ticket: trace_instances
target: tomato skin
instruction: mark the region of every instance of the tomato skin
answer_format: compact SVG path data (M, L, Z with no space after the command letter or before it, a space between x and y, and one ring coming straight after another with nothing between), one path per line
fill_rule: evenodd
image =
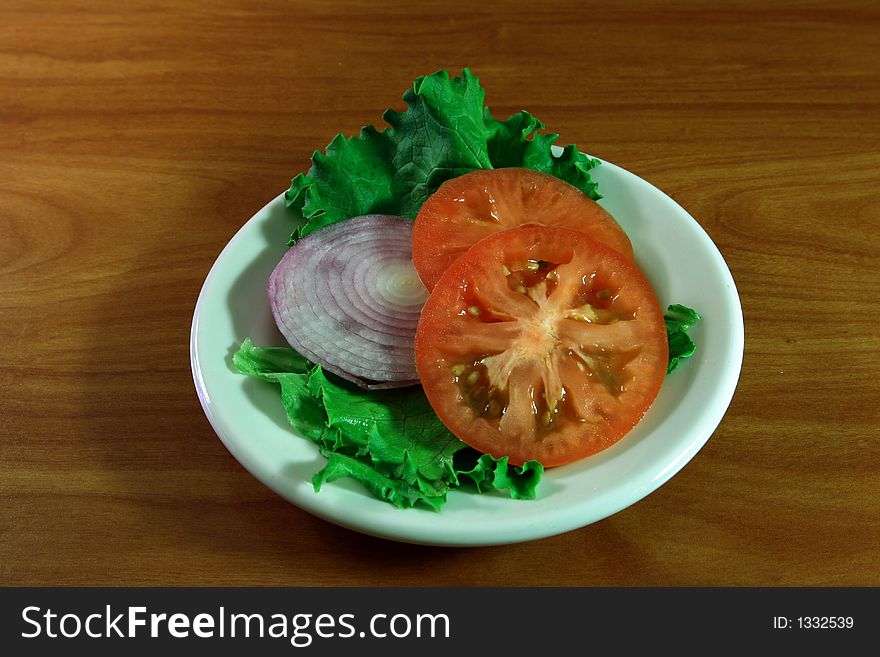
M495 232L529 225L556 226L580 231L618 251L631 260L634 256L629 239L611 215L579 189L552 175L525 168L503 168L491 170L476 170L446 181L422 205L415 222L413 236L413 262L425 286L431 290L445 270L474 243Z
M535 458L548 468L590 456L614 444L637 424L657 396L665 376L668 353L662 310L647 281L631 260L578 232L562 228L529 227L497 232L479 241L444 272L422 310L415 342L416 366L427 397L439 418L458 438L478 450L518 465Z

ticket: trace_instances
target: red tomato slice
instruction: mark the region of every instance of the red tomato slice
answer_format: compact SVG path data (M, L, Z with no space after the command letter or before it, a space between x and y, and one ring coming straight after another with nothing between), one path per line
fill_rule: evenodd
M448 266L477 241L495 232L527 225L547 225L578 230L618 251L632 260L633 252L629 239L611 215L580 190L554 176L526 168L503 168L492 170L478 170L448 180L422 205L415 222L413 236L413 262L422 281L430 291Z
M507 456L515 466L534 458L547 467L569 463L609 447L635 426L653 402L664 379L667 362L667 340L662 311L649 284L631 260L576 231L561 228L529 227L497 232L474 245L444 272L422 310L415 341L416 366L428 399L444 424L460 439L480 451L498 457Z

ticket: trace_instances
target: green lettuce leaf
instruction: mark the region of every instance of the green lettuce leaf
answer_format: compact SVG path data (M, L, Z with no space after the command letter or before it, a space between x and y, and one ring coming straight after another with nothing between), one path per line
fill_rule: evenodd
M336 452L326 452L327 465L312 477L312 483L316 492L320 492L323 484L345 477L349 477L356 480L375 496L399 508L409 508L424 504L434 511L439 511L447 499L445 491L433 496L425 494L417 488L402 480L393 478L383 474L367 462Z
M681 360L692 357L696 350L696 345L688 333L702 318L697 311L684 305L675 304L668 306L664 318L668 337L669 357L667 375L678 368Z
M302 216L302 226L296 231L295 236L302 236L326 226L352 217L370 213L399 214L395 186L396 171L392 163L394 146L386 133L378 133L371 125L362 129L359 137L347 138L340 134L334 138L323 153L317 151L313 154L311 167L307 175L300 174L293 179L290 188L286 193L286 205Z
M276 380L279 374L287 374L292 373L303 374L308 372L312 367L312 363L293 349L286 347L256 347L248 337L233 355L233 363L240 372L269 380Z
M519 112L502 122L493 118L485 104L485 92L469 69L464 69L461 77L452 78L446 70L418 78L403 97L408 109L400 113L388 108L383 117L389 126L380 132L372 126L364 127L358 137L336 136L324 151L314 153L309 171L294 178L286 195L286 204L295 215L297 228L292 234L290 242L330 224L363 214L384 213L414 218L422 204L444 181L473 170L507 167L528 167L556 176L577 187L595 199L601 198L588 172L600 162L583 154L573 145L566 146L559 158L550 150L559 135L540 133L544 125L526 111Z
M573 145L566 146L558 157L553 154L552 147L560 135L537 133L544 128L544 124L525 110L513 115L503 122L495 121L487 107L484 112L487 135L487 144L493 168L514 167L523 167L538 170L557 177L579 188L594 200L599 200L603 197L598 193L598 185L591 178L589 171L599 165L600 161L583 154Z
M471 481L478 492L498 491L516 499L534 499L544 469L532 460L521 467L510 466L505 458L497 459L473 450L448 431L433 411L421 387L415 386L402 389L367 391L325 372L290 348L256 346L247 338L233 356L233 362L238 372L280 385L282 402L291 425L301 434L315 442L327 460L327 465L313 477L316 491L325 483L344 477L354 478L375 495L400 508L419 506L437 510L445 503L447 492Z
M544 470L542 464L534 460L526 461L521 467L509 466L507 456L498 459L488 454L482 454L474 450L467 450L457 456L457 474L470 480L479 492L495 489L508 490L511 498L516 499L535 499L535 489L540 481ZM469 468L465 463L473 463Z

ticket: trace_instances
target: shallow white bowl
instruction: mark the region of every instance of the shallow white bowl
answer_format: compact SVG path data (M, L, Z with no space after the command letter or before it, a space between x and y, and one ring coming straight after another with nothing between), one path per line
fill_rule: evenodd
M244 338L251 337L256 344L284 345L271 316L265 291L268 276L283 254L292 225L281 194L246 222L221 252L206 279L197 302L191 330L191 363L198 395L210 423L233 456L257 478L288 501L330 522L375 536L415 543L458 546L497 545L546 537L582 527L616 513L648 495L677 473L708 440L727 410L740 374L743 351L743 321L740 301L730 271L714 243L693 218L667 195L632 173L606 162L593 172L605 197L600 203L616 217L631 239L639 265L651 282L662 306L677 302L697 309L704 319L692 332L698 353L669 376L653 406L635 429L611 448L579 462L547 471L535 501L514 501L500 495L451 492L441 513L418 509L399 510L373 497L352 480L338 480L315 493L309 481L325 462L312 442L295 434L286 419L277 386L237 374L230 357Z

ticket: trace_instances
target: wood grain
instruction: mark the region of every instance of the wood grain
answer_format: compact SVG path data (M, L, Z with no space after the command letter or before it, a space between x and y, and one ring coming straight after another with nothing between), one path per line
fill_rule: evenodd
M880 8L875 2L667 2L597 3L316 2L12 2L0 7L0 340L0 584L559 585L880 585L880 331ZM337 528L277 498L228 455L201 412L189 371L188 334L196 297L215 256L243 222L283 188L334 135L376 122L417 75L467 66L480 77L496 116L527 108L568 141L637 173L668 193L698 218L726 258L741 293L746 323L746 352L740 384L728 413L709 443L677 476L643 501L590 527L547 539L498 548L440 549L390 543Z

